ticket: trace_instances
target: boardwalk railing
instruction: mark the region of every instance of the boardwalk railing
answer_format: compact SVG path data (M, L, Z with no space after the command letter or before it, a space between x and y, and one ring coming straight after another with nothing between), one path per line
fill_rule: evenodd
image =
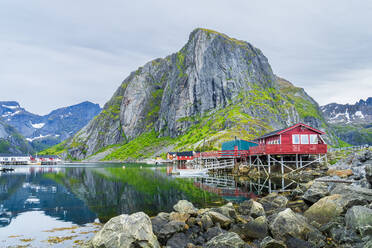
M359 150L370 147L368 144L364 144L366 145L354 146L347 147L333 148L332 147L328 148L329 153L330 152L336 151L349 150Z
M288 144L267 144L265 145L261 145L253 147L251 147L249 151L249 155L254 155L275 154L326 154L327 152L327 145L325 144L300 144L296 145Z
M226 151L220 151L204 152L196 154L195 157L200 158L231 158L242 157L246 157L249 155L249 151L247 150L230 150Z

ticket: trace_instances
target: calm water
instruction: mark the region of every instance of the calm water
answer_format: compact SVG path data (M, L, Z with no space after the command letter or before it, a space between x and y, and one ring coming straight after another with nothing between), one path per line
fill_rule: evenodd
M264 179L254 182L226 176L210 176L190 178L180 178L170 177L165 174L165 168L150 168L139 165L127 165L123 170L122 165L104 164L80 164L82 165L39 167L21 166L15 167L15 172L1 173L0 180L0 247L15 247L19 245L30 245L27 247L71 247L78 244L83 240L91 238L100 227L99 223L104 223L112 217L124 213L128 214L143 211L152 216L161 211L172 212L172 207L179 199L186 199L194 203L198 207L221 205L225 200L239 202L282 187L290 188L294 186L292 182L276 181Z

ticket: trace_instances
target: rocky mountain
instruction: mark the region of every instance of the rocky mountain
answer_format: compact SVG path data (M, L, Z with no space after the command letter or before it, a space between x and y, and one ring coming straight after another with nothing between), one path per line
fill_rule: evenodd
M343 140L350 144L355 145L360 145L367 144L372 145L372 97L370 97L365 100L361 100L353 104L341 104L333 103L321 106L321 110L323 114L326 119L333 127L339 137Z
M1 121L0 122L0 154L17 154L15 155L28 154L33 153L34 150L31 146L24 138L21 134L19 134L15 128Z
M73 135L84 126L95 116L101 111L100 105L85 101L79 104L55 110L44 116L37 115L29 112L20 106L18 102L12 101L0 101L0 116L4 122L13 127L31 143L37 151L53 145L57 144Z
M222 141L238 137L245 139L252 139L266 132L300 122L307 123L328 133L327 142L337 143L337 139L323 118L318 105L306 92L287 81L274 75L268 60L259 49L247 42L238 40L212 30L198 28L191 33L185 46L178 52L163 58L159 58L149 62L130 74L122 83L109 102L105 104L102 112L80 131L73 138L64 148L70 158L81 159L110 148L110 153L103 159L121 159L145 157L166 152L170 150L195 149L218 149Z
M365 124L372 123L372 97L370 97L365 100L361 100L353 104L342 104L332 103L322 106L321 105L321 110L324 116L329 123L338 124Z

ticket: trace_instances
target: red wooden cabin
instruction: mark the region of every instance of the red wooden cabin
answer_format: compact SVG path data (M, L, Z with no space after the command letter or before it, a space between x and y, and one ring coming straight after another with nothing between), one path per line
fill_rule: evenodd
M194 152L192 151L186 151L182 152L177 152L176 154L177 160L193 160L194 158Z
M325 133L302 123L298 123L290 127L272 132L264 135L255 140L259 145L255 147L250 147L250 155L271 154L327 154L327 146L321 136Z

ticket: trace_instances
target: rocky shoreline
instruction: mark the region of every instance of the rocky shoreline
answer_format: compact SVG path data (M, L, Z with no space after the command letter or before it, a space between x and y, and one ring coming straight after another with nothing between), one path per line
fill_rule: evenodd
M283 194L273 193L259 199L246 201L236 205L229 203L220 207L214 208L196 209L190 201L182 200L173 206L174 211L170 213L160 213L156 216L151 218L142 212L135 213L131 215L124 214L113 218L107 222L99 232L83 246L93 248L138 247L197 247L212 248L233 247L246 248L251 247L260 248L341 247L372 248L372 153L369 149L341 160L332 166L322 175L316 179L299 185L295 190Z

